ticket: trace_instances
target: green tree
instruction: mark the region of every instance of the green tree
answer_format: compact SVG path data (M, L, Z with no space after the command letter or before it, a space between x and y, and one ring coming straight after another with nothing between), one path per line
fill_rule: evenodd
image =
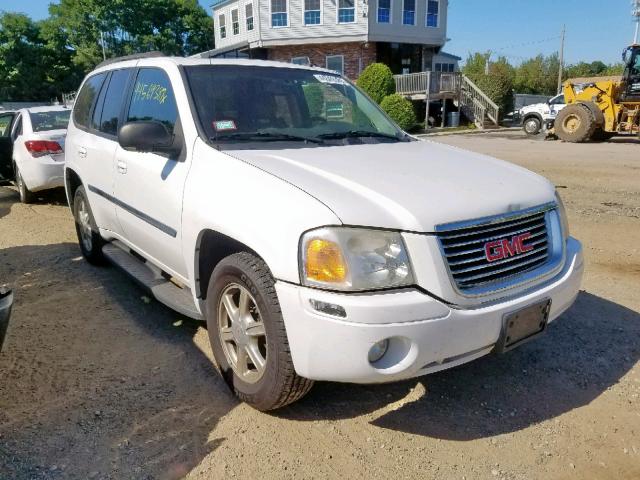
M24 14L4 12L0 16L0 99L12 101L39 100L47 99L50 92L46 80L46 65L43 65L42 60L45 47L37 24Z
M196 0L61 0L59 4L52 4L49 8L51 18L58 23L68 39L68 46L74 50L73 62L82 67L85 71L89 70L102 60L102 45L104 44L107 57L112 57L155 50L171 55L185 56L213 48L213 21Z
M522 63L515 69L514 88L517 93L523 93L551 95L556 94L559 70L559 57L555 54L547 57L539 55Z
M380 63L373 63L366 67L356 82L358 86L368 94L376 103L380 104L385 97L391 94L395 93L395 83L392 72L387 65Z
M481 53L477 53L469 56L463 68L463 73L469 77L485 94L500 107L501 115L511 111L513 106L513 94L515 71L513 67L505 57L500 57L495 61L489 63L488 70L488 74L485 73L487 69L486 64L489 56Z

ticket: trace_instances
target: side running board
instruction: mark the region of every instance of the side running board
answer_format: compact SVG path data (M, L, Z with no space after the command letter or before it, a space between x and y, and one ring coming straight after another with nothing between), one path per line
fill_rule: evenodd
M155 299L172 309L192 319L203 320L203 316L199 313L194 303L192 293L188 287L180 288L162 275L162 271L153 265L133 255L128 247L119 241L114 241L103 246L103 254L111 263L122 270L143 287L148 290Z

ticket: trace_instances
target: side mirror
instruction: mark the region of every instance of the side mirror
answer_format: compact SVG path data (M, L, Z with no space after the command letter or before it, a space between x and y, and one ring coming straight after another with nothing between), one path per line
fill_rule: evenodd
M175 135L169 132L166 126L158 121L138 121L125 123L118 132L118 141L121 147L130 151L162 153L162 154L177 155L181 152L182 146L177 140Z

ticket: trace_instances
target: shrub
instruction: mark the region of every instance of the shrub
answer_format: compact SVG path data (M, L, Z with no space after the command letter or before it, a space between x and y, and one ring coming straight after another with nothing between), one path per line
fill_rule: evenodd
M368 94L376 103L380 104L385 97L395 93L395 82L391 71L388 66L381 63L373 63L366 67L356 82L358 86Z
M411 101L398 94L392 94L383 99L380 105L383 110L405 131L409 130L415 126L417 122L416 116Z

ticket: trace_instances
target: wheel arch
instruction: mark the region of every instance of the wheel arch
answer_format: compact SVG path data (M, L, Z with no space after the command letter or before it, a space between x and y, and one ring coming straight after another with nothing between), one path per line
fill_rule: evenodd
M249 246L229 236L217 231L210 229L204 229L199 234L196 241L194 260L195 284L195 296L200 299L206 299L209 282L214 269L221 260L234 253L247 252L252 254L266 262L262 256Z
M80 177L74 170L70 168L65 168L65 189L68 203L69 207L73 209L73 201L76 191L78 187L82 186L82 182Z
M542 125L543 121L543 118L541 114L537 112L528 112L530 113L526 113L523 117L522 123L524 124L527 120L533 117L537 118L541 123Z

